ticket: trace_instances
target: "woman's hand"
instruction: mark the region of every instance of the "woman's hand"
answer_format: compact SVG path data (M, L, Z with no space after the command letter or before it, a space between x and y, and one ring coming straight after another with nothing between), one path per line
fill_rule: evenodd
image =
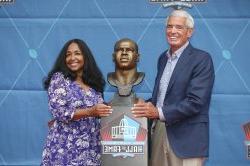
M90 108L90 116L97 117L105 117L109 116L112 112L112 110L111 106L110 106L103 104L96 104L96 105Z

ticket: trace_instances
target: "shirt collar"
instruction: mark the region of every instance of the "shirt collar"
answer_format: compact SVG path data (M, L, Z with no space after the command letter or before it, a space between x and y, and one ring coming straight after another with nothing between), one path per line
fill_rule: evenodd
M170 48L167 52L167 57L172 59L179 58L187 46L188 46L189 42L188 40L185 44L173 53L171 57L170 50Z

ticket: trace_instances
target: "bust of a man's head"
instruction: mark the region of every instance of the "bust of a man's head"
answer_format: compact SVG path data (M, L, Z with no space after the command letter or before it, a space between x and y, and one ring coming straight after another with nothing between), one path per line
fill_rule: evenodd
M117 41L114 47L113 60L115 62L116 70L129 70L133 69L137 67L137 63L139 60L138 46L137 45L133 40L126 38L124 38L118 41Z
M138 45L132 40L127 38L123 38L115 43L113 55L113 61L115 64L115 72L109 73L108 76L108 82L112 85L117 87L118 88L118 92L120 96L127 96L131 94L132 87L140 83L144 77L144 73L138 72L137 71L137 64L139 60L139 56Z

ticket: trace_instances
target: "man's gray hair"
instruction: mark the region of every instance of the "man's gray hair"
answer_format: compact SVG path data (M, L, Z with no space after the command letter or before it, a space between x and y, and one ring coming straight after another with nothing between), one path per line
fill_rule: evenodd
M166 27L169 19L169 17L173 16L176 17L182 17L186 18L186 26L189 28L194 28L194 21L193 17L186 11L184 10L176 10L172 11L170 15L166 18Z

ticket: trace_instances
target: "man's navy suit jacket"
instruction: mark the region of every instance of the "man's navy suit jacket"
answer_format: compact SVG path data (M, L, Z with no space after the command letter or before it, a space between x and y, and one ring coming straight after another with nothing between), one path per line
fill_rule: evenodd
M189 44L180 57L176 65L170 80L164 100L164 104L162 108L165 119L166 128L168 137L171 147L177 156L182 158L201 157L207 157L209 148L209 116L208 114L210 101L214 79L214 69L211 57L207 52L194 48ZM152 96L152 103L156 105L160 79L168 59L165 50L159 58L158 63L158 70Z

